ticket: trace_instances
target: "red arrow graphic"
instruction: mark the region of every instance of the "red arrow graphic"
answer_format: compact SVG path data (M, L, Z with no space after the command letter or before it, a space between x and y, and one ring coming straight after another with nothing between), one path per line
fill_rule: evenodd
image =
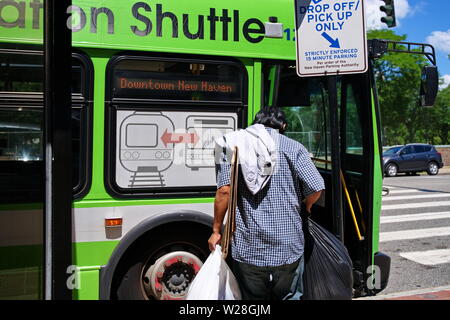
M200 138L195 130L193 133L169 133L166 129L162 136L160 138L166 148L168 143L184 143L188 144L191 143L195 145L199 140Z

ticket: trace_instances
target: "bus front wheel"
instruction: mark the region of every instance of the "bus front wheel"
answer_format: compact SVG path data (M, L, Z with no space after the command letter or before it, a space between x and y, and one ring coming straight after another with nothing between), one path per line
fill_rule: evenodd
M209 254L207 243L209 233L205 230L197 230L185 227L173 228L168 229L164 228L154 231L141 238L123 257L113 280L112 297L119 300L175 300L184 299L190 284Z

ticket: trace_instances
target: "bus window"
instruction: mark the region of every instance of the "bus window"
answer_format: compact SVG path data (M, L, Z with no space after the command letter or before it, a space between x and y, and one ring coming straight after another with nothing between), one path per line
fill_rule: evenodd
M42 55L38 54L17 54L0 52L0 92L34 92L39 93L43 92L43 66Z
M356 84L353 82L348 83L346 79L343 84L342 89L342 102L343 110L345 110L345 142L345 152L348 154L363 155L363 143L362 138L361 119L360 110L361 104L359 95L355 95L355 91L357 90Z
M43 107L43 57L41 51L10 51L0 49L0 120L0 172L0 177L3 181L2 186L7 186L7 190L1 190L0 202L21 202L38 201L42 198L43 167L43 124L44 120ZM72 177L74 192L78 192L86 182L86 165L87 127L87 103L88 99L86 73L85 67L78 59L74 58L71 79L72 103L72 126L73 156Z
M22 92L37 93L42 93L44 84L43 73L43 66L42 55L39 51L35 52L19 53L0 52L0 92L13 92L18 93ZM71 91L75 94L82 94L82 81L83 71L79 61L78 63L74 58L71 81Z
M328 108L328 97L326 89L322 79L316 78L299 78L295 72L295 68L285 65L267 65L264 70L264 81L265 85L264 89L265 105L269 106L276 102L277 106L281 107L287 116L288 126L285 135L303 144L315 160L315 165L320 168L331 169L331 158L329 141ZM279 85L275 86L277 81L279 81Z
M10 160L15 161L25 161L42 160L42 150L41 146L42 142L42 110L38 110L30 108L18 107L20 108L0 108L0 118L5 120L0 125L2 129L0 132L0 161L6 161Z
M215 161L214 157L215 139L242 126L245 95L243 91L245 74L242 67L238 63L224 62L165 59L141 57L118 57L110 63L110 88L109 97L112 101L109 110L113 123L108 134L110 151L107 152L111 169L109 190L116 195L144 196L156 193L191 193L215 190Z

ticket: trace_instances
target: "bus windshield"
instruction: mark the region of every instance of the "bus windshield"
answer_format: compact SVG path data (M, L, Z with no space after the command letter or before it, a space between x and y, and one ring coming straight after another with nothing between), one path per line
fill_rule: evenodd
M264 106L276 105L282 108L286 116L288 123L286 134L289 137L302 143L310 153L317 167L331 170L331 147L329 113L329 91L325 77L316 77L300 78L296 75L294 66L284 65L273 65L267 64L264 71L265 84L264 91ZM361 85L361 79L356 76L342 76L337 78L338 94L339 98L341 131L343 147L346 154L362 156L364 151L362 137L361 123L362 119L362 107L365 102L364 91Z

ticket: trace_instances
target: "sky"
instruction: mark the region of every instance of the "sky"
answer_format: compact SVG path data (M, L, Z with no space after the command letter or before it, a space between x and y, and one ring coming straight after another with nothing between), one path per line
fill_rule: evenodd
M395 33L401 35L407 35L406 41L431 44L435 47L438 69L440 74L444 82L439 88L442 89L450 85L450 0L394 0L395 4L397 23L397 27L391 28ZM379 6L385 3L381 0L365 0L366 8L367 28L372 29L377 29L387 27L380 20L384 13L379 10Z

